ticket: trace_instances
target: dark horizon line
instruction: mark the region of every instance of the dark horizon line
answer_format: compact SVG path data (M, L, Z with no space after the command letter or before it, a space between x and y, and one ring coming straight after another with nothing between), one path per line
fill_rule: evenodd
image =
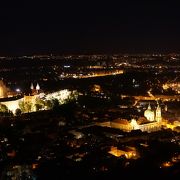
M166 52L160 51L154 51L148 52L146 51L142 52L144 51L138 52L127 52L129 51L123 52L102 52L98 51L100 52L62 52L64 53L60 52L59 53L57 52L42 52L36 53L38 52L30 53L25 53L19 54L19 53L15 55L13 52L13 54L11 53L8 55L3 53L1 54L0 52L0 57L10 57L8 58L13 57L11 58L15 57L32 56L59 56L72 55L76 56L77 55L127 55L125 54L134 55L144 55L142 54L147 55L145 54L149 55L158 54L167 55L174 54L178 55L179 54L180 56L180 51L171 51L167 52L166 50Z

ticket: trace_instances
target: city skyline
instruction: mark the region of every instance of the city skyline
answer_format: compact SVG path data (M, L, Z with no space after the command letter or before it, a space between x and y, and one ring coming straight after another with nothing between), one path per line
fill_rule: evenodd
M92 179L148 179L180 179L180 66L180 22L180 12L177 2L158 0L130 0L114 2L86 1L82 2L74 1L44 2L46 1L32 1L4 3L0 5L0 168L0 180L15 179L43 180Z

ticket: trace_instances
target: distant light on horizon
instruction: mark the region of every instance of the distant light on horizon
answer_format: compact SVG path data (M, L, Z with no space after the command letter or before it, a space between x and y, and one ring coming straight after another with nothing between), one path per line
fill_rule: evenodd
M70 65L64 65L64 68L70 68Z

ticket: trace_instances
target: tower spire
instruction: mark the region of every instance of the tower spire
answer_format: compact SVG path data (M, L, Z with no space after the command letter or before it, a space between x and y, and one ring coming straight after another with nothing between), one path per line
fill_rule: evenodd
M40 89L40 86L37 82L36 89L37 93Z
M156 121L161 122L162 118L161 113L161 108L158 101L157 102L156 115Z
M30 88L32 91L34 88L34 87L33 83L31 83Z
M150 110L151 110L151 107L150 102L147 109Z

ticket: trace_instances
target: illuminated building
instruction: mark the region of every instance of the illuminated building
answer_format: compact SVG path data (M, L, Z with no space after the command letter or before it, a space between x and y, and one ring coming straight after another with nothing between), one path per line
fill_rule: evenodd
M38 83L37 83L36 87L36 91L39 91L40 89L40 87Z
M68 100L72 99L77 98L77 92L75 91L70 91L67 89L62 90L55 92L47 94L43 93L38 82L35 87L33 83L32 82L30 86L31 92L29 95L24 95L20 94L20 90L15 92L10 91L4 84L1 80L0 83L0 104L2 104L6 106L8 110L13 111L11 112L15 113L17 109L21 109L23 113L24 112L33 112L37 111L36 105L38 100L41 100L41 102L50 101L54 100L52 99L57 99L61 105L62 104L63 104ZM47 109L43 103L41 110L45 110ZM11 97L10 95L11 93Z
M35 87L32 82L30 86L30 87L32 95L36 95L40 93L40 86L38 82Z
M146 120L153 121L154 121L155 115L153 110L151 110L151 107L149 103L148 109L144 112L144 116L148 119Z
M38 83L37 82L36 89L34 89L34 86L32 82L30 88L32 92L32 95L22 97L24 96L18 93L18 91L16 92L11 91L9 88L7 88L3 82L4 81L0 81L0 103L4 105L8 108L8 110L12 111L14 114L17 108L18 109L20 108L19 105L20 102L23 102L35 104L35 101L37 97L40 90L40 87Z
M180 94L180 82L170 82L168 83L162 85L164 86L162 86L164 90L166 90L171 89L175 91L179 94Z
M162 119L161 114L161 109L159 105L159 103L154 113L153 109L152 111L150 104L149 105L147 109L144 113L144 117L141 117L137 120L133 119L129 122L128 120L123 120L119 119L117 124L117 120L111 122L111 127L117 128L121 129L125 131L137 130L140 129L141 131L145 131L149 132L158 130L160 129L162 125L161 123Z
M156 109L156 113L155 111L156 115L156 120L157 122L161 122L162 121L161 110L161 106L160 108L159 103Z
M22 99L22 96L17 92L19 91L15 92L12 91L7 87L6 86L2 80L0 80L0 103L6 106L7 106L8 110L13 111L11 112L15 113L15 110L19 108L19 103Z
M2 102L2 100L0 103L5 105L8 109L9 110L13 112L14 114L17 108L18 110L19 108L19 102L23 100L23 97L21 96L16 99L14 98L9 98L5 101Z
M139 155L136 149L137 148L131 147L126 147L122 149L118 149L117 147L112 146L109 152L108 153L113 155L117 157L125 156L127 159L135 159L139 158Z
M8 88L6 87L2 80L0 80L0 98L4 98L7 97Z
M159 130L164 124L162 123L161 108L158 103L156 110L154 111L152 110L150 104L147 109L144 113L144 117L140 117L136 120L137 119L133 119L129 122L127 119L123 119L119 118L114 120L110 122L108 122L98 123L97 125L120 129L124 131L129 132L133 130L138 130L150 132Z
M32 82L30 88L32 91L34 88L34 86Z

